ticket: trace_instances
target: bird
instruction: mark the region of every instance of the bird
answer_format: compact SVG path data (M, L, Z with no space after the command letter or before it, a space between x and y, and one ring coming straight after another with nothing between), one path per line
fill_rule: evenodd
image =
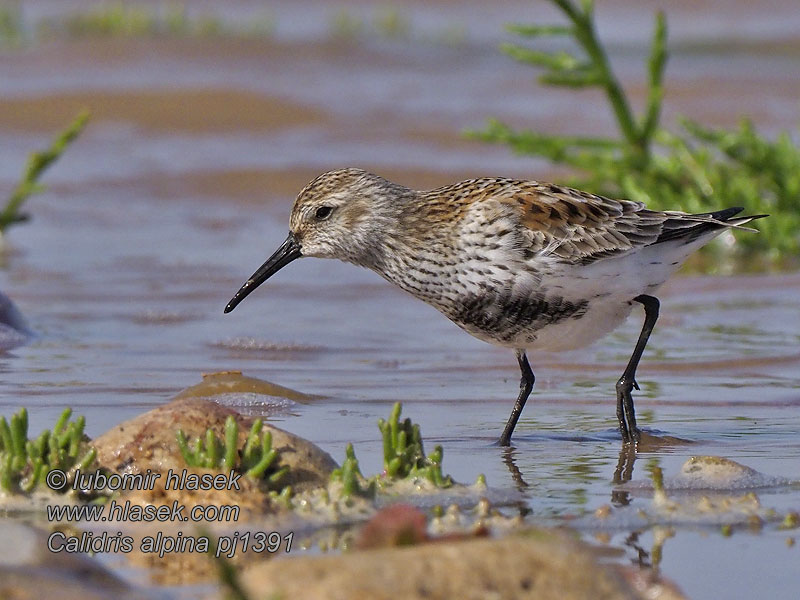
M568 350L589 345L621 325L638 303L644 307L644 323L629 361L616 385L616 415L623 444L637 444L642 437L636 421L632 391L638 388L636 370L659 315L660 302L654 293L693 252L727 229L755 230L742 225L767 215L736 216L743 210L740 206L699 214L648 209L643 202L610 198L551 183L498 177L475 178L425 191L416 191L359 168L343 168L322 173L305 186L296 197L289 219L289 234L283 243L239 289L224 309L225 314L279 270L300 257L333 258L365 267L439 310L459 327L480 340L514 350L521 373L519 394L497 444L507 446L536 380L527 356L527 352Z

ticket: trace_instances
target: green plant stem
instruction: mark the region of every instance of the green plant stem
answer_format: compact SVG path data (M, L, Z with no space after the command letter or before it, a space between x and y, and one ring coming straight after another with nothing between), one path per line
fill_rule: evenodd
M22 179L12 193L8 201L0 214L0 232L4 232L10 225L26 220L26 216L19 213L19 209L28 198L42 189L38 181L46 170L56 161L83 130L89 118L88 112L84 111L79 114L68 127L61 132L53 141L50 147L43 151L31 153Z
M621 131L626 140L642 154L646 155L646 147L642 146L641 136L626 97L618 81L612 72L606 52L598 41L592 18L593 14L593 2L584 2L584 11L579 10L568 0L552 0L574 22L574 35L592 61L599 74L599 80L610 102Z
M226 470L233 469L236 463L238 439L238 424L232 415L229 415L226 420L225 429L225 453L224 466Z
M640 142L644 145L646 152L650 151L649 145L657 129L660 118L661 109L663 98L663 79L667 58L667 25L664 13L660 11L656 15L655 27L648 65L648 95L645 112L640 129Z

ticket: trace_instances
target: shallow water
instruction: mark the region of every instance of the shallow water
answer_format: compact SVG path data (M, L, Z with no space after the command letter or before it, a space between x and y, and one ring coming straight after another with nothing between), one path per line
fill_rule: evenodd
M605 129L605 105L533 88L531 72L495 52L494 19L477 22L468 7L442 5L409 7L421 30L436 29L443 13L466 21L467 37L459 44L373 39L343 45L320 40L279 10L275 41L177 40L105 40L57 41L3 53L0 63L0 190L10 189L29 150L39 146L84 103L93 108L96 120L47 176L49 192L31 201L32 223L13 229L1 289L18 305L37 337L0 358L0 406L4 415L27 405L34 431L52 423L65 405L85 414L93 436L199 382L201 373L234 369L320 398L308 404L293 404L278 418L281 426L314 441L340 459L346 442L353 441L365 473L381 469L377 421L399 399L430 442L444 445L446 470L458 480L471 481L482 471L493 488L522 491L533 523L564 523L620 499L613 481L621 451L614 419L614 386L641 327L641 310L610 337L583 351L529 357L537 376L536 388L517 428L512 452L494 446L517 392L518 372L512 353L475 341L436 312L368 272L336 262L305 259L286 269L227 316L221 310L236 289L284 238L292 196L317 171L348 164L364 166L422 188L484 173L546 177L543 167L497 148L464 141L458 131L491 115L536 127ZM638 373L642 391L635 397L641 426L663 441L642 451L633 471L633 481L647 481L646 462L653 458L672 476L690 455L722 455L771 475L800 479L800 275L677 278L662 289L662 314ZM763 52L678 50L668 75L678 95L666 98L671 110L725 125L750 112L767 131L793 127L798 118L796 39L775 53L773 45L799 17L788 2L753 17L743 2L725 39L765 46ZM752 589L771 598L795 598L800 585L796 569L798 548L785 545L790 533L768 526L760 533L738 530L728 539L716 527L680 526L665 543L659 568L693 598L752 596ZM610 544L624 549L623 562L650 564L654 532L624 529L610 532ZM630 40L620 27L609 27L625 77L639 77L643 36ZM798 488L780 487L758 491L762 504L783 511L800 508ZM678 6L673 27L685 48L706 40L693 26L691 7ZM612 3L609 14L649 27L649 18ZM313 23L327 23L325 8L310 2ZM696 81L713 78L719 84L696 89ZM631 494L631 502L645 507L648 497ZM44 12L54 10L52 2L31 3ZM253 6L243 1L235 5L244 16ZM507 3L512 15L522 14L519 3ZM256 119L261 110L279 119Z

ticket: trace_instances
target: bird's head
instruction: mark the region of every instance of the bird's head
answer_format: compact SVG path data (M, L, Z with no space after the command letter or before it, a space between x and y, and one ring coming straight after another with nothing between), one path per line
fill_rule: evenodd
M397 203L409 190L363 170L348 168L324 173L309 183L296 198L290 217L290 233L283 243L272 255L245 283L226 306L225 313L229 312L251 292L284 266L298 258L306 256L338 259L369 267L374 265L380 250L380 234L389 226L397 209Z

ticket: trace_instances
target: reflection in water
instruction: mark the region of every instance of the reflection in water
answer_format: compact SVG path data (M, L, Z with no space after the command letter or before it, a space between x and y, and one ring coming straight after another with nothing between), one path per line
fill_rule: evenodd
M636 460L636 448L630 444L623 444L619 454L619 458L613 475L612 482L615 485L628 482L632 479L634 464ZM631 503L630 496L628 491L624 490L612 489L611 496L611 501L614 506L626 506Z
M507 447L502 450L503 461L508 469L512 479L516 485L518 490L523 491L530 486L524 479L521 471L514 460L514 456L516 449L512 447Z
M641 529L632 532L625 537L624 545L631 549L635 552L636 556L633 562L637 566L641 568L649 568L652 566L650 562L650 554L639 543L639 539L642 533Z
M653 527L653 545L651 551L651 561L653 570L657 576L660 571L660 567L663 556L663 547L667 539L674 537L675 531L673 527L658 526Z
M673 527L659 526L654 526L649 531L641 530L637 530L632 532L625 536L623 544L627 549L632 550L633 555L631 559L631 563L639 568L648 570L655 580L661 573L661 566L663 558L663 548L667 539L674 537L675 531ZM649 551L645 549L646 542L641 541L641 538L648 534L652 535L652 544Z
M689 440L668 436L653 435L652 433L643 430L640 442L636 445L626 444L622 445L612 479L612 484L616 486L631 481L633 477L635 463L639 453L657 453L691 444ZM627 506L631 501L629 491L622 489L613 489L611 493L611 502L616 506ZM648 467L658 466L658 458L653 458Z

